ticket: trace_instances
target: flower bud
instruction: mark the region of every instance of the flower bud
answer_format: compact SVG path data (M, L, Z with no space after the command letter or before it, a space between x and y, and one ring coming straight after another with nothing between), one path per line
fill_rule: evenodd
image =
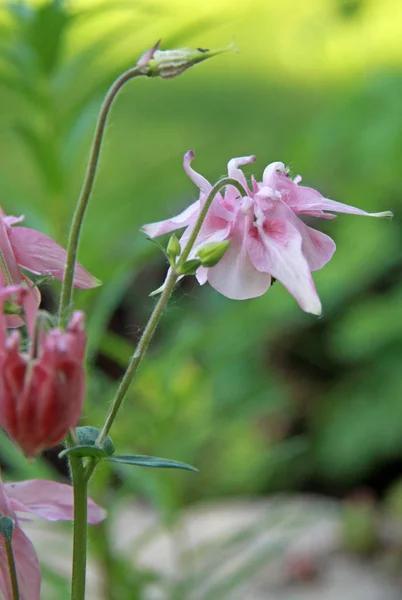
M174 265L176 258L180 255L181 251L181 248L180 243L176 235L174 234L173 234L170 239L167 246L167 254L170 261Z
M141 67L142 73L150 77L155 77L159 76L166 79L174 78L182 73L190 67L211 57L236 49L235 45L232 43L225 47L210 50L199 48L195 49L187 48L182 48L163 51L159 49L160 40L154 47L143 54L137 63L137 67Z
M216 265L222 258L227 250L230 244L230 240L220 242L214 242L207 244L200 249L197 253L197 255L200 260L202 265L206 267L212 267Z
M20 352L20 333L14 330L7 338L3 329L4 317L0 316L2 330L0 337L0 426L28 457L32 457L45 449L55 446L65 437L69 429L77 425L80 417L85 389L85 376L83 363L86 340L86 336L83 326L83 313L75 312L66 330L53 329L48 333L41 332L38 336L38 344L31 344L37 354L33 357Z

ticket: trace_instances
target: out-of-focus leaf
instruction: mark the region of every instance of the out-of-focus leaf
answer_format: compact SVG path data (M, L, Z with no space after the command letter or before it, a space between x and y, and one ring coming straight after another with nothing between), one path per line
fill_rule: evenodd
M5 8L14 19L15 19L16 23L24 23L28 22L33 18L34 14L34 9L28 2L24 1L6 1L4 5Z
M58 0L53 0L38 7L28 30L28 38L32 46L36 51L40 66L43 72L48 76L53 73L60 59L63 47L64 37L68 26L70 22L70 14L64 9L64 4Z
M152 2L142 2L138 0L114 0L111 2L107 1L99 2L94 6L87 7L74 13L74 18L82 20L107 13L107 12L119 10L140 11L148 14L157 11L158 15L166 13L166 7L161 6L160 3L156 4Z
M30 151L32 156L35 160L44 179L46 186L51 190L55 192L59 192L62 186L62 174L60 171L60 167L57 154L55 153L50 145L49 141L45 140L43 136L26 123L20 122L15 125L15 130Z
M117 335L109 331L105 333L99 348L99 351L104 355L118 364L123 368L126 368L129 361L134 351L134 347L132 343Z
M27 100L33 104L38 107L43 107L43 97L27 84L27 82L11 75L0 73L0 85L6 87L7 89L16 93L24 100Z

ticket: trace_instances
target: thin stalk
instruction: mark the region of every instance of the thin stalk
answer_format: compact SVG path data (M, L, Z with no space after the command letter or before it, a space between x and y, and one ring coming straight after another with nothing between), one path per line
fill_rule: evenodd
M97 170L102 142L108 116L114 100L125 83L138 76L144 75L138 67L133 67L118 77L118 78L112 85L106 95L100 111L95 131L88 164L83 184L73 217L70 229L67 251L66 265L62 285L59 309L59 326L64 328L68 322L69 314L69 309L71 304L75 265L77 257L79 238L85 214L93 188L94 183Z
M17 575L12 546L12 541L6 538L4 538L5 545L8 563L12 593L12 600L19 600L19 593Z
M181 254L177 264L178 267L182 265L187 259L192 249L213 200L222 187L225 187L231 185L237 189L242 196L247 196L247 193L243 186L235 179L227 177L221 179L212 187L204 204L201 210L193 230L186 245Z
M74 457L70 457L70 462L73 481L74 505L74 522L73 545L73 560L72 577L71 600L85 600L86 578L87 546L87 522L88 482L84 473L84 468L81 460Z
M177 270L187 260L199 232L214 198L221 188L230 185L234 186L242 195L247 195L245 190L238 181L231 178L223 178L213 186L202 208L190 237L175 266L171 268L164 284L162 293L151 315L125 373L121 381L114 398L97 441L98 446L102 446L108 434L120 408L128 390L135 377L138 368L144 356L177 281L179 277ZM87 466L86 473L88 478L91 476L95 466L93 463Z

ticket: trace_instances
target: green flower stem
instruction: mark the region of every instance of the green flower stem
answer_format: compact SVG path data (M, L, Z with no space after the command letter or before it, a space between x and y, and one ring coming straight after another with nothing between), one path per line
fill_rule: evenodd
M179 267L186 261L192 249L213 200L221 188L231 185L237 189L242 196L247 196L247 193L243 186L235 179L227 177L221 179L212 187L205 203L203 206L189 239L179 258L176 266Z
M10 577L12 593L12 600L19 600L19 593L17 575L12 546L12 541L4 538L5 547L8 561L8 565Z
M96 127L88 164L83 185L73 217L68 240L66 266L64 274L60 299L59 314L59 325L64 328L68 322L71 302L75 265L77 256L79 239L80 234L86 209L88 205L95 179L103 137L105 130L107 119L114 100L123 86L130 80L138 76L145 75L138 67L134 67L123 73L112 85L106 95L100 111Z
M118 388L114 399L107 415L97 442L98 446L102 446L108 434L120 408L127 392L134 379L138 368L144 356L167 304L171 294L179 277L177 270L187 260L199 232L214 198L221 188L230 185L234 186L242 195L248 195L239 182L231 178L223 178L214 185L211 190L199 215L191 235L174 268L171 268L164 284L162 293L152 313L130 362ZM91 475L96 465L92 462L86 470L88 480Z
M72 577L71 600L85 600L86 576L87 548L87 526L88 479L85 476L84 467L81 459L76 457L70 457L70 463L73 482L74 504L74 523L73 546L73 560Z

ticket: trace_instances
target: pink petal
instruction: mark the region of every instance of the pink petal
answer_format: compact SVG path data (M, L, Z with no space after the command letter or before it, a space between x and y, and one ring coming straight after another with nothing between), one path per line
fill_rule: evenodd
M162 221L144 225L139 229L152 238L157 237L173 231L187 226L197 218L200 207L200 201L198 200L185 209L184 211L175 217Z
M363 210L335 201L325 198L318 192L311 188L303 186L296 186L294 183L296 189L294 191L288 198L287 203L295 212L306 214L319 210L364 216L381 217L392 217L392 212L388 211L373 213L369 213Z
M25 315L25 321L27 326L28 332L31 338L34 334L36 318L38 309L41 299L41 294L39 290L27 276L22 275L28 289L27 293L23 299L23 307ZM8 322L8 326L11 327L11 326Z
M208 269L208 281L212 287L225 296L229 298L238 300L247 299L259 296L265 293L271 284L271 278L269 274L259 272L252 263L248 255L247 248L247 231L249 223L251 217L239 213L235 226L230 237L231 241L230 246L221 260L216 266Z
M11 215L7 216L3 215L4 222L9 226L14 225L23 221L24 220L24 216L22 215L18 217L10 216Z
M39 566L36 553L31 543L19 526L9 498L7 494L6 486L0 480L0 510L2 514L10 516L16 522L13 533L12 543L14 558L16 564L18 581L19 586L20 600L40 600L40 588L41 578ZM8 568L8 564L4 540L0 536L0 597L3 593L5 600L12 600L12 593Z
M242 157L231 159L228 164L228 176L238 181L244 187L247 192L248 189L247 181L244 173L237 167L244 165L255 162L256 158L253 154L250 156Z
M2 281L3 285L20 284L22 281L22 277L14 251L14 250L10 242L9 235L11 228L6 225L4 219L0 217L0 249L1 255L0 268L0 272L2 275Z
M254 227L248 241L248 246L251 259L255 267L262 272L269 273L284 285L289 292L294 296L303 310L317 315L321 315L321 303L315 288L307 261L302 252L302 238L299 232L292 224L287 221L272 219Z
M272 188L276 189L275 184L275 180L274 178L277 173L279 173L287 178L287 170L283 162L278 161L269 164L265 169L263 173L263 184Z
M4 484L5 489L13 507L17 510L36 515L50 521L67 520L73 520L73 491L71 486L51 481L41 480L29 480L21 482ZM88 499L88 523L93 524L98 523L104 519L106 515L105 511L96 504L92 499Z
M199 284L202 285L203 285L207 282L208 278L208 268L202 266L198 268L196 274L196 278Z
M286 174L282 169L274 170L270 169L271 165L264 171L264 185L268 185L281 193L283 201L296 213L304 214L324 218L329 218L321 211L327 211L364 216L381 217L392 217L393 212L387 211L373 213L369 213L363 210L335 201L325 198L316 190L312 188L304 186L300 186L290 178ZM328 216L333 219L333 214Z
M64 272L67 253L65 249L60 246L50 238L38 231L23 227L17 227L9 228L9 236L15 256L19 266L36 274L51 275L60 280L62 280ZM75 265L74 286L83 289L99 286L99 282L78 263Z
M16 565L20 600L40 600L41 576L40 569L36 553L32 544L17 524L14 529L12 541L14 560ZM4 541L0 539L0 591L3 592L5 600L11 600L13 599L8 569L8 565Z
M299 219L292 209L287 206L284 202L276 200L266 199L262 196L263 190L255 195L256 203L255 210L261 224L266 219L276 219L288 221L297 229L302 238L302 252L308 263L310 271L320 270L332 257L336 249L336 245L330 237L321 232L309 227Z
M201 175L192 169L190 164L195 157L195 153L192 151L188 151L184 156L183 165L184 169L187 174L204 195L208 195L208 194L211 189L211 184Z

